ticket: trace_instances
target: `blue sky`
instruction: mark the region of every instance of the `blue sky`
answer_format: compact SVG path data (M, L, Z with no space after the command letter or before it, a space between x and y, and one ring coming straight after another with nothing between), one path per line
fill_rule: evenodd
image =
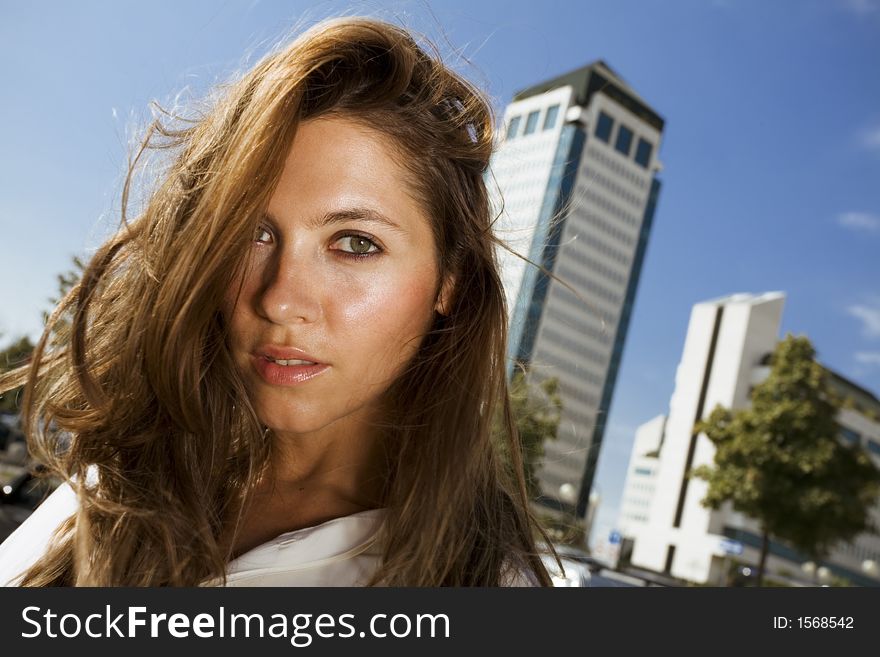
M692 304L728 293L782 290L787 294L782 330L810 336L823 362L877 393L880 383L880 0L656 0L457 2L271 2L256 0L216 2L0 2L0 124L6 126L0 157L0 217L4 255L0 262L0 346L25 333L36 339L59 273L69 268L73 254L87 255L118 222L122 175L131 143L149 118L148 101L170 102L183 88L196 96L250 64L300 20L310 22L334 14L371 14L416 28L438 42L447 62L485 88L500 110L517 90L602 57L668 121L661 150L663 186L595 482L603 498L593 539L613 528L635 427L667 409Z

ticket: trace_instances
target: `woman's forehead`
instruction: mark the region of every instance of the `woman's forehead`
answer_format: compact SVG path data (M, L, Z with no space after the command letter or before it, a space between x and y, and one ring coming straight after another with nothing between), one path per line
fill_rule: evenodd
M301 123L286 158L280 180L269 203L269 214L276 219L284 219L296 209L309 216L310 221L328 223L324 215L333 208L341 212L345 209L361 213L365 220L385 223L392 228L405 229L414 222L422 223L428 220L409 185L407 172L399 163L389 136L349 118L333 116L306 120Z

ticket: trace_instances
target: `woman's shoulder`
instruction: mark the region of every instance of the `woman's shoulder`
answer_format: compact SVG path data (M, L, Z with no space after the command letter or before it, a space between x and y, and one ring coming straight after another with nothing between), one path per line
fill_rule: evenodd
M69 482L64 482L51 493L22 524L17 527L0 546L0 586L16 586L21 576L47 551L56 529L68 518L76 512L78 504L77 496Z

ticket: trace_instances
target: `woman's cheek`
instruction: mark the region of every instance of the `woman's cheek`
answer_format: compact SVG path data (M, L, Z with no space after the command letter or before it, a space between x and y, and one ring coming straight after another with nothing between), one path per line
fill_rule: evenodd
M357 337L349 341L359 343L365 347L369 344L374 353L382 353L386 359L407 344L413 342L424 333L432 316L433 300L433 284L414 272L407 276L403 272L397 276L374 277L370 283L357 288L349 287L345 294L337 297L341 304L339 310L348 334Z
M389 326L399 326L404 329L413 324L419 325L419 317L425 314L426 308L431 308L433 289L433 277L416 267L406 268L400 265L389 272L371 279L360 297L367 302L366 307L361 312L378 314Z

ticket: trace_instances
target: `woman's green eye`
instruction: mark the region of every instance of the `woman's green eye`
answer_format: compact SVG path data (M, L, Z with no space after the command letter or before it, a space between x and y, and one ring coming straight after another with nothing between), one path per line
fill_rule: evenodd
M341 247L339 250L346 255L355 256L367 256L382 250L370 239L361 235L346 235L337 240Z
M352 236L348 238L349 242L348 243L353 253L362 254L369 252L372 246L374 247L373 243L369 240L365 238L357 236Z

